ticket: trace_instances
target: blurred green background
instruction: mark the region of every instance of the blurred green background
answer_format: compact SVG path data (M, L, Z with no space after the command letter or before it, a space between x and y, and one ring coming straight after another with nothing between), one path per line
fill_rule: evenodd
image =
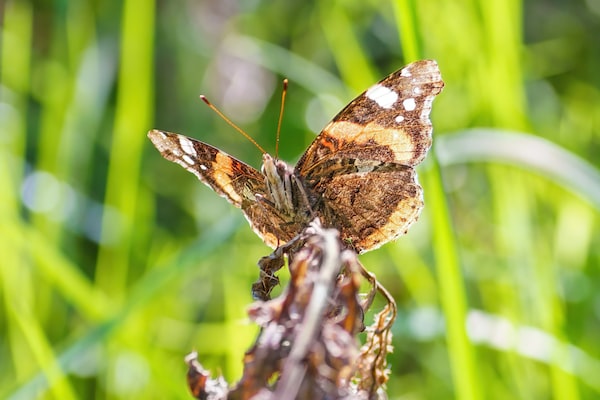
M282 78L291 79L279 153L284 160L295 161L326 122L353 97L389 73L418 58L437 59L447 87L433 104L434 148L419 170L426 197L425 212L406 237L360 258L399 301L400 316L394 327L394 353L388 357L393 372L387 390L393 399L600 399L600 172L600 0L460 1L183 1L41 1L0 1L0 399L188 399L183 355L196 348L204 365L233 382L241 376L241 358L258 331L246 318L245 309L251 301L250 284L257 276L256 260L270 252L251 231L239 212L179 167L162 159L145 136L150 127L183 133L211 143L258 168L261 153L197 99L202 92L269 151L273 152Z

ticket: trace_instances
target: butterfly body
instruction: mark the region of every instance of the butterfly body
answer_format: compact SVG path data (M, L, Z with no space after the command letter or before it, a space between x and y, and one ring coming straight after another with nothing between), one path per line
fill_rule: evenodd
M315 217L319 217L324 226L337 228L343 241L358 252L371 250L403 234L418 217L423 206L422 190L417 181L414 167L423 160L431 144L432 130L429 115L433 98L444 88L436 61L425 60L413 63L390 75L363 93L341 111L322 131L294 167L267 154L263 154L263 166L259 171L210 145L181 135L157 130L150 131L148 135L163 157L181 165L222 196L241 209L255 231L266 244L274 248L289 241L302 231Z

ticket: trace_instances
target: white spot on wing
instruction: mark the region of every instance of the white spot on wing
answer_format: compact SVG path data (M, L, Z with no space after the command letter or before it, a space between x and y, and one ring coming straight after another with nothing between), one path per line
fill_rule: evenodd
M398 100L398 94L392 90L383 86L379 84L376 84L366 91L365 96L374 101L381 107L387 109L391 109L396 101Z
M406 111L411 111L415 110L416 106L416 104L415 99L411 98L410 98L403 100L403 105Z
M418 95L422 94L423 90L421 89L422 88L417 86L413 88L413 94Z
M395 119L396 122L399 123L403 122L404 121L404 117L402 115L398 115Z
M179 142L181 147L183 151L189 155L196 157L197 155L196 151L195 151L193 143L190 140L183 136L179 136Z
M204 171L208 170L209 169L205 166L207 165L201 164L200 163L199 168Z
M410 71L408 66L403 69L402 70L400 75L404 77L411 77L412 75L412 73Z
M194 165L195 163L193 159L189 156L186 154L185 153L182 157L185 162L190 165Z

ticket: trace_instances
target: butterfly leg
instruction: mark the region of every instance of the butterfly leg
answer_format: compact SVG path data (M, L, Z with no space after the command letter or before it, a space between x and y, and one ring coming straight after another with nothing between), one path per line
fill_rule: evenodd
M361 263L356 260L361 273L366 280L370 283L372 287L363 304L365 311L370 307L374 299L375 292L378 292L386 299L390 312L384 325L379 329L380 331L389 330L393 324L397 316L397 305L393 297L389 292L376 278L374 274L365 269Z

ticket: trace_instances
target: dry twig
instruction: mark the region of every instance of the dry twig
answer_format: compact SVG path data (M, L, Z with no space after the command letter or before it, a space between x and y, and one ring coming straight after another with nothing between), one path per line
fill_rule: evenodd
M384 385L387 380L386 355L391 348L391 325L396 314L395 304L387 292L360 264L354 252L343 249L335 230L321 228L317 221L300 237L261 260L261 277L252 287L254 297L260 299L250 307L249 317L262 328L254 345L244 356L244 375L233 388L227 390L225 381L221 378L211 379L208 372L201 367L194 352L186 360L189 366L188 383L193 395L198 399L362 399L385 398ZM388 301L386 308L377 315L373 325L366 328L367 334L366 342L360 349L356 335L364 329L363 319L365 307L369 307L376 290L384 294ZM290 259L290 283L279 297L269 301L270 290L279 282L274 273L283 266L285 254ZM359 301L360 277L366 277L374 288L364 302Z

